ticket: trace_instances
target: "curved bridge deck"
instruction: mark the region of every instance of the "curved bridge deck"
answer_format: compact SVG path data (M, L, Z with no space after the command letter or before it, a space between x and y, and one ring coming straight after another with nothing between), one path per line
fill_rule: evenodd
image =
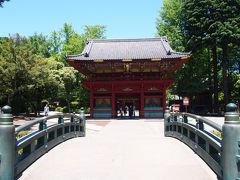
M153 120L113 120L109 122L98 121L98 126L93 125L94 121L88 121L87 126L88 130L85 138L76 138L59 145L38 160L24 172L20 178L21 180L48 179L54 180L55 179L61 180L70 179L93 180L158 180L162 179L171 180L181 179L188 180L217 180L216 176L209 168L189 147L175 139L164 137L164 128L163 121Z

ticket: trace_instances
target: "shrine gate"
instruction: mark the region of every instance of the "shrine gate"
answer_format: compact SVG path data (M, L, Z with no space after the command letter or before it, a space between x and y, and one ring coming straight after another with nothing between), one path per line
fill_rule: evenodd
M139 116L140 118L157 117L162 118L166 107L166 89L173 84L173 76L176 70L180 68L190 57L190 53L181 53L173 51L168 42L167 37L162 37L160 38L134 39L91 40L87 41L86 45L82 53L78 55L68 55L67 58L69 64L86 76L86 80L83 82L83 86L89 89L90 93L90 114L92 118L113 118L125 116L123 115L124 110L132 108L135 116Z

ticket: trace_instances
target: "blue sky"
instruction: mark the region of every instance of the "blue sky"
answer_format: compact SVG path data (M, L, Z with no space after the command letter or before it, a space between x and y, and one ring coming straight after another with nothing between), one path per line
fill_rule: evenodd
M138 38L155 37L156 29L155 25L157 16L162 5L162 0L122 0L116 1L112 0L10 0L10 2L6 2L3 4L4 8L0 8L0 16L1 20L0 27L0 36L7 36L10 34L18 33L25 36L33 35L35 33L41 33L48 36L54 30L59 31L65 22L70 23L77 32L82 33L83 25L94 25L98 24L105 25L107 30L106 34L107 38Z

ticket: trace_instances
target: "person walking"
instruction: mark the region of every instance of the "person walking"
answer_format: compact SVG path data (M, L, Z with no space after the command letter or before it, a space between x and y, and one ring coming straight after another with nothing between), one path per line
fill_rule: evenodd
M48 104L46 104L44 108L44 115L47 116L48 116L49 110Z

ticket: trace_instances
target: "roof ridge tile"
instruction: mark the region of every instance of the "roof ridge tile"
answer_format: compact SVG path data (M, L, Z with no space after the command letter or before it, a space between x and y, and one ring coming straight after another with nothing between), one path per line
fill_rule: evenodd
M160 37L158 38L139 38L133 39L135 38L131 39L92 39L88 41L93 41L93 43L97 43L112 42L139 42L154 41L161 41L162 38Z

